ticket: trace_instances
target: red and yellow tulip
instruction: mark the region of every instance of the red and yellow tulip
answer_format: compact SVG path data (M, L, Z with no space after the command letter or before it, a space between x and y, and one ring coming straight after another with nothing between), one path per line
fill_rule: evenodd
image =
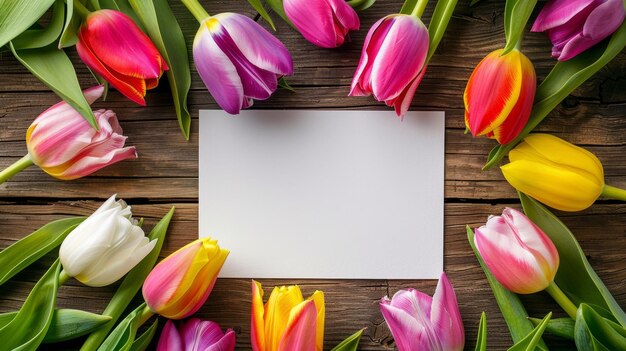
M468 130L475 136L484 136L495 139L501 144L509 143L519 134L526 124L530 116L536 89L536 76L534 68L530 60L516 48L503 56L501 48L489 54L477 65L469 79L464 95L465 111L465 123Z
M321 351L323 347L324 333L324 321L325 315L324 296L322 291L315 291L310 297L305 300L299 286L289 286L275 287L265 305L263 303L263 291L260 283L252 281L252 290L251 343L254 351Z

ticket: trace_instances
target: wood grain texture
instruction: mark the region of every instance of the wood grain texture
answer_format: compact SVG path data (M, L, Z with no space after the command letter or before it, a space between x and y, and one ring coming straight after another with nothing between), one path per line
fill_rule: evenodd
M34 166L0 186L0 249L51 220L67 216L88 214L114 192L132 204L136 215L146 217L146 227L150 228L174 204L177 209L162 255L172 252L197 236L198 109L218 108L194 72L189 100L193 118L191 140L186 142L180 134L166 80L147 96L148 108L138 107L112 90L106 102L97 102L94 107L111 109L117 112L129 143L137 146L141 158L106 168L87 178L71 182L56 181ZM494 142L464 134L462 93L473 68L488 52L503 46L503 1L484 0L474 7L468 7L469 1L461 1L413 101L413 110L446 110L445 227L445 268L456 289L466 330L466 349L473 349L480 311L487 311L489 327L489 350L505 350L511 344L505 325L482 273L466 242L465 225L478 226L491 214L499 213L504 206L520 207L515 192L505 181L497 168L486 172L480 170ZM622 53L557 107L537 130L551 133L587 148L603 161L608 184L626 188L626 117L626 56ZM336 51L315 48L278 19L276 34L287 46L294 58L295 75L288 80L297 92L279 91L268 100L255 102L254 108L387 109L371 98L352 98L347 95L367 29L378 19L399 9L402 1L379 0L374 6L361 14L361 30L351 34L351 41ZM266 289L279 284L300 284L306 295L319 288L326 293L327 307L325 350L360 328L367 327L360 350L392 350L393 340L378 309L379 299L402 288L415 287L432 294L436 281L349 280L262 280ZM579 213L558 213L578 238L591 263L622 306L626 306L626 205L602 199L598 205ZM4 51L0 59L0 167L6 167L25 153L24 135L32 119L59 99ZM250 281L237 279L220 279L199 316L236 329L239 349L249 350ZM0 287L0 312L18 309L30 289L52 261L51 254ZM85 287L72 280L60 290L59 306L101 311L116 287L95 289ZM543 80L554 63L550 56L550 45L544 34L528 33L524 40L524 51L534 62L539 81ZM202 1L209 13L235 11L256 18L256 14L244 0ZM193 40L198 24L178 1L170 1L189 43ZM542 317L549 310L558 309L544 293L523 298L532 304L531 314ZM94 84L89 72L70 48L82 86ZM553 349L568 349L571 345L556 342ZM74 349L77 343L66 343L60 349ZM432 2L426 12L426 23L434 6ZM380 241L382 250L387 239L383 234ZM49 346L41 349L51 350L60 348Z

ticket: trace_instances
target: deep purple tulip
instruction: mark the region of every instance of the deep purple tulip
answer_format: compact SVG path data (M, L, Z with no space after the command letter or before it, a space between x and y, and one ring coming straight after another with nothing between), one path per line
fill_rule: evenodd
M178 329L172 321L168 320L162 332L157 347L157 351L233 351L235 347L235 332L231 329L227 330L225 334L217 323L210 321L203 321L197 318L193 318L180 325Z

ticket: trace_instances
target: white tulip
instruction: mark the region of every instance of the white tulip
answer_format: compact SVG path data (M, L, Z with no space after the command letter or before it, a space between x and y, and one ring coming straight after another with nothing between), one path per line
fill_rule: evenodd
M156 240L149 241L142 230L132 218L131 208L122 200L116 201L114 194L98 209L67 236L61 246L59 254L61 263L64 271L69 277L74 277L85 285L97 287L108 285L118 280L127 273L149 254L156 244Z

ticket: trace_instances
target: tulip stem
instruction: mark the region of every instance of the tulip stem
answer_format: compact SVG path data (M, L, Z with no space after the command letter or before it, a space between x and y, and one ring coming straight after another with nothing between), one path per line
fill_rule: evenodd
M187 8L197 20L200 24L201 23L210 16L202 6L197 0L181 0L181 1Z
M16 174L33 164L33 162L29 154L28 154L23 157L2 171L0 173L0 184L6 181Z
M416 5L411 14L413 16L420 18L425 10L426 7L428 3L428 0L418 0L417 4Z
M545 290L563 309L573 320L576 320L577 307L565 294L557 285L553 280Z
M615 199L626 201L626 190L607 185L605 185L603 189L602 194L603 196Z
M154 312L146 305L142 310L139 322L139 326L143 325L144 323L154 315Z
M59 282L59 285L62 285L68 281L70 277L63 268L60 273L58 278Z

